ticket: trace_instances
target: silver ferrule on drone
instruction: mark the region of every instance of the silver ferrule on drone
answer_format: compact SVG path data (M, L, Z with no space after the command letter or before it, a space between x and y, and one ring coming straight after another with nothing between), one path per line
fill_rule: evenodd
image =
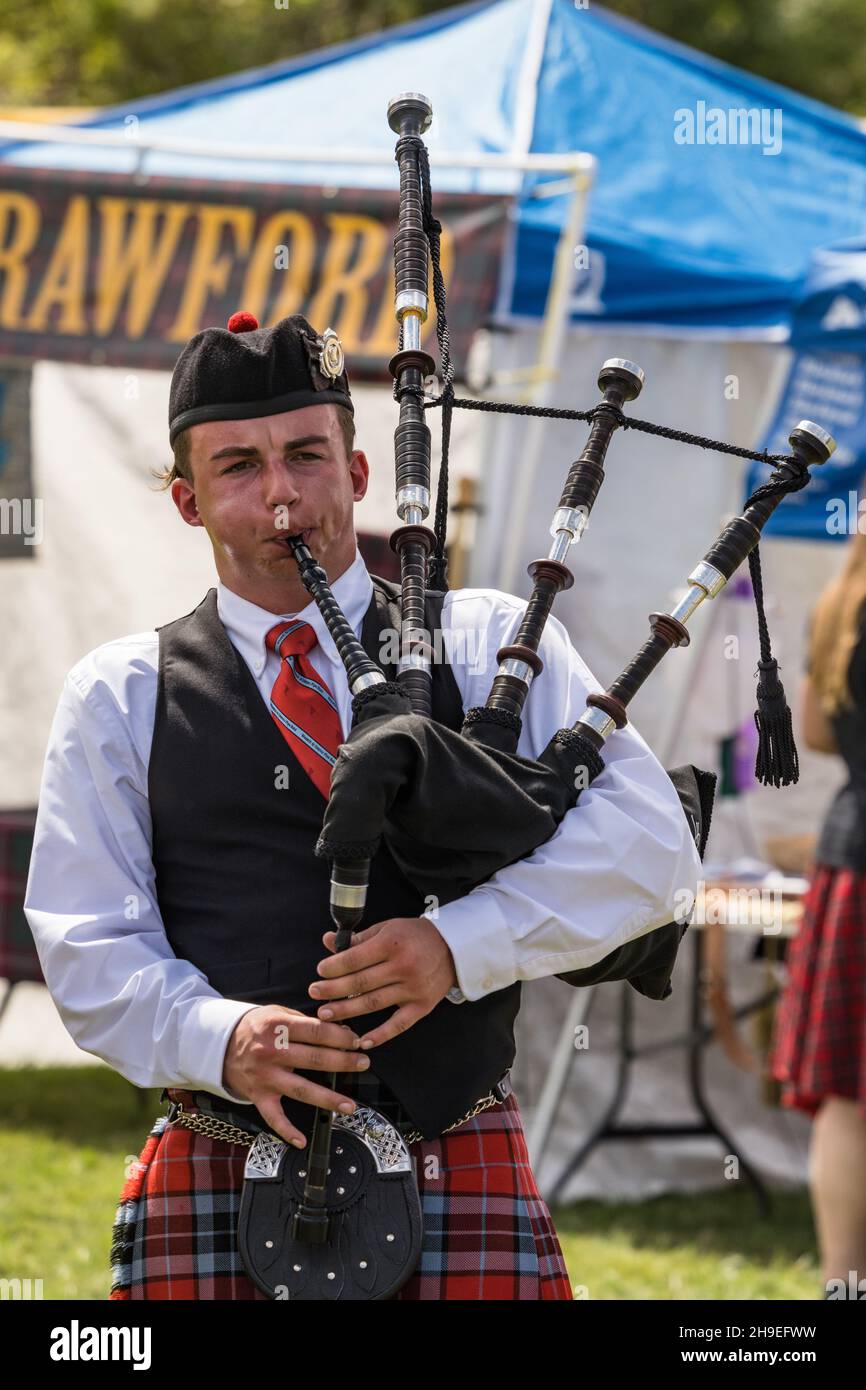
M415 290L401 291L396 297L395 304L396 316L402 327L402 349L421 349L421 329L428 316L428 297L423 291Z
M411 630L404 631L402 643L402 654L397 664L397 670L401 672L412 669L416 669L429 672L431 666L430 649L426 642L419 641L418 645L413 645L413 634Z
M586 508L574 508L562 507L555 512L550 528L550 533L554 538L548 558L562 563L571 545L579 542L588 520Z
M642 368L638 364L628 359L616 358L606 359L601 370L611 369L615 369L629 373L635 378L638 391L645 385L645 374Z
M353 697L370 687L386 683L386 678L383 672L377 671L375 672L366 672L357 677L352 683L351 688L351 693Z
M421 524L428 515L430 500L430 493L428 488L419 484L411 484L399 487L396 497L396 509L399 516L405 524Z
M589 706L576 722L575 728L582 725L590 729L604 741L614 730L616 725L612 717L601 708Z
M797 432L808 433L821 445L827 450L828 457L835 451L837 444L833 436L821 426L810 420L801 420L795 428Z
M332 878L330 882L330 906L349 909L362 908L366 905L367 884L343 884Z
M689 588L671 611L670 616L685 624L704 600L714 598L728 582L726 576L715 567L705 561L701 561L688 577Z
M498 667L497 675L515 677L523 681L528 689L535 674L532 667L524 661L518 658L509 657L503 660Z

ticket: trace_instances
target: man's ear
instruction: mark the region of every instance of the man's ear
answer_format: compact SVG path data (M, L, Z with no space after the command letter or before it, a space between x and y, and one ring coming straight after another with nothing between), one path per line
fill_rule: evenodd
M365 495L368 487L369 471L369 463L363 450L354 450L349 463L349 469L354 485L353 497L355 501L361 500Z
M174 481L171 486L171 496L174 503L183 520L190 526L204 526L200 518L193 488L185 479L179 478Z

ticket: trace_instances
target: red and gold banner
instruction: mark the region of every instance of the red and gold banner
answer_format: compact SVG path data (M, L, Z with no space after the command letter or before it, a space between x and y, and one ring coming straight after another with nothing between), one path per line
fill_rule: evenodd
M264 326L292 313L303 313L319 332L333 326L343 343L351 373L379 376L397 346L393 275L393 246L399 194L386 191L148 179L139 185L131 177L6 168L0 181L0 358L57 360L171 370L184 342L203 327L224 325L234 309L249 309ZM497 286L507 200L475 194L450 194L436 198L435 213L443 224L442 251L453 356L459 364L476 327L491 310ZM426 329L428 351L436 344L431 285L431 310Z

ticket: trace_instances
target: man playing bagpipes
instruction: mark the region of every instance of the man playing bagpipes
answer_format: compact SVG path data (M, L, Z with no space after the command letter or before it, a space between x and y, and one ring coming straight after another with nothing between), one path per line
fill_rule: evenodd
M69 672L57 707L45 763L26 905L48 987L74 1040L140 1087L165 1087L171 1111L157 1120L122 1194L114 1227L112 1295L116 1299L299 1297L260 1273L274 1239L258 1239L255 1212L237 1229L251 1150L280 1154L251 1174L278 1184L291 1157L303 1182L313 1114L334 1114L334 1163L360 1111L386 1117L404 1159L400 1172L421 1212L412 1269L390 1297L409 1299L568 1299L572 1296L557 1236L529 1165L518 1103L509 1083L521 981L588 968L669 921L679 892L695 891L701 860L670 778L632 725L617 728L606 741L604 767L545 843L450 903L426 902L383 843L372 861L363 919L348 950L337 953L327 909L329 866L316 851L337 753L352 728L352 702L342 656L300 577L297 545L308 546L347 622L374 663L394 622L394 589L369 575L356 545L353 508L366 492L370 464L353 442L353 406L341 353L298 315L264 329L240 315L189 340L173 372L169 427L176 460L166 480L182 520L208 532L219 582L192 612L158 629L116 639L89 653ZM515 640L527 602L494 589L428 594L430 626L442 629L446 658L432 665L432 719L459 731L465 710L483 705L498 667L497 652ZM535 760L557 730L572 726L601 688L554 617L548 618L538 650L541 666L524 711L518 754ZM386 1217L367 1204L376 1239L400 1241ZM346 1183L362 1179L347 1147ZM342 1179L333 1203L353 1201Z

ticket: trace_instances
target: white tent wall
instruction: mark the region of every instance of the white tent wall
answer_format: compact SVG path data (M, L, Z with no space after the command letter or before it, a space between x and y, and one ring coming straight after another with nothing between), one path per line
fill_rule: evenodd
M192 610L216 582L211 545L204 531L185 527L168 494L160 490L149 472L172 462L167 428L169 373L40 362L35 365L32 398L34 492L42 502L43 536L32 557L2 561L3 600L0 606L0 649L3 653L0 687L0 808L35 807L51 720L66 672L87 652L106 641L163 624ZM387 536L398 523L394 507L394 431L399 415L390 386L352 384L358 447L365 451L370 467L368 494L356 507L356 530ZM478 473L482 419L464 411L453 423L452 496L459 477ZM438 410L431 417L434 470L439 460Z
M554 610L597 679L606 686L646 640L650 610L664 609L742 498L746 462L635 432L618 432L611 445L604 482L583 540L569 555L575 586L557 597ZM749 446L758 440L786 369L787 350L771 343L653 337L624 330L571 329L551 404L584 409L596 403L598 369L608 356L634 359L646 373L645 390L626 412L665 425ZM714 614L721 600L705 604L692 621L692 646L671 653L632 705L637 730L657 750L678 691L686 691L685 716L662 760L669 768L688 760L715 770L718 738L732 731L723 691L732 670L722 641L736 617L741 638L737 677L744 715L754 708L757 643L753 601ZM490 414L480 499L483 507L468 583L491 584L528 597L527 563L549 550L549 526L569 464L582 449L588 427L580 422L544 422L541 460L528 512L520 518L516 565L503 575L500 553L519 470L524 464L525 420ZM721 1186L723 1146L712 1139L605 1143L573 1178L565 1196L637 1197L654 1191ZM808 1122L804 1116L764 1106L757 1080L738 1070L713 1046L706 1061L710 1107L727 1123L738 1151L778 1184L806 1182ZM816 595L844 561L844 545L769 539L761 545L768 620L797 726L806 616ZM814 830L842 774L838 760L810 752L799 739L800 783L784 789L758 789L719 807L707 856L743 853L736 824L746 814L759 844L769 834ZM590 1018L590 1048L578 1055L540 1179L549 1184L600 1114L615 1085L614 1056L620 985L597 989ZM519 1022L515 1089L529 1116L538 1096L571 998L571 989L554 979L527 984ZM629 1123L696 1119L686 1086L687 1066L684 1053L661 1052L637 1066L623 1117ZM648 1044L687 1031L692 945L687 938L674 979L674 995L663 1004L635 997L638 1039ZM765 967L751 961L754 938L738 934L729 944L731 997L735 1006L762 993ZM499 369L532 362L537 327L497 333L492 357ZM700 631L717 617L701 657ZM737 380L739 398L727 399L726 383Z

